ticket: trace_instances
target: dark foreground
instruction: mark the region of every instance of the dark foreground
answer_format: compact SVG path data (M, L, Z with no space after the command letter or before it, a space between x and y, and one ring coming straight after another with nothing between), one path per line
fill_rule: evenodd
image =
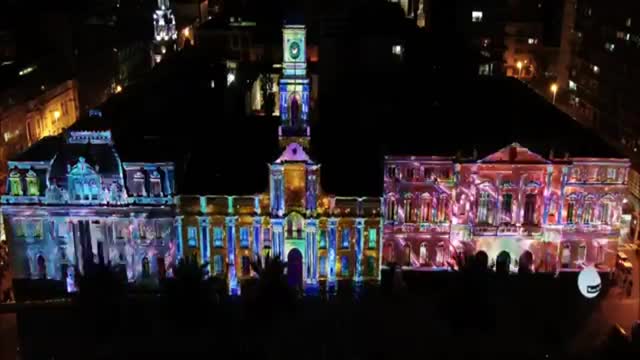
M157 359L164 358L187 359L195 358L232 359L242 358L265 359L397 359L420 358L455 359L484 358L535 359L605 359L631 356L631 347L623 338L612 336L612 329L602 310L606 287L597 300L585 300L577 291L576 274L562 274L557 278L545 275L505 276L493 273L404 273L404 283L392 283L386 273L381 286L365 287L359 292L349 288L349 284L341 284L339 296L297 298L279 284L257 284L244 290L244 297L231 299L195 284L172 284L161 294L149 292L123 293L105 286L73 300L70 305L42 306L19 311L17 316L22 359Z

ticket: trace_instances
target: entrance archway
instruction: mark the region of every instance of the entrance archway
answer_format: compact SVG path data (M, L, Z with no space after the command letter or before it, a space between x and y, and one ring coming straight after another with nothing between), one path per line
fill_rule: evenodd
M301 252L296 248L294 248L289 251L287 258L287 277L289 286L298 289L302 290L303 280L303 257Z

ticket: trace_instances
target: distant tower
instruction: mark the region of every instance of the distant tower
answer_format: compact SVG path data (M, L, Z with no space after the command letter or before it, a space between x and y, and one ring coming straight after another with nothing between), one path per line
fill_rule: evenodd
M157 0L158 6L153 15L154 25L154 38L152 48L152 65L155 65L161 61L165 54L175 50L175 40L177 39L177 35L175 19L170 6L169 0Z
M304 147L308 147L310 134L309 119L309 96L310 85L307 77L306 48L306 31L304 25L286 25L283 29L283 75L280 81L280 109L281 125L279 129L280 143L283 147L292 142L298 142Z

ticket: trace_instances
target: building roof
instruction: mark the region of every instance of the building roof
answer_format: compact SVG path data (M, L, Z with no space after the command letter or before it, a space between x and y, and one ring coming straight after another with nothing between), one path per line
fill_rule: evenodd
M395 89L379 89L382 101L358 98L357 88L368 88L366 82L348 90L353 97L344 96L352 106L344 106L324 97L317 119L313 119L308 158L321 165L321 185L325 192L341 196L381 196L383 184L383 163L385 155L454 156L470 157L475 151L479 160L515 142L546 159L552 149L557 157L563 157L567 151L571 157L622 157L588 129L582 127L522 83L511 79L468 79L441 86L437 95L426 94L407 76L405 86ZM103 117L85 118L74 125L74 129L100 130L112 129L115 146L122 161L175 161L177 190L180 194L239 195L255 194L268 190L269 167L282 153L278 141L278 118L245 116L243 87L210 87L210 79L223 84L225 74L216 72L197 52L184 51L177 56L168 59L156 67L149 78L113 97L101 106ZM53 146L51 139L44 139L18 158L38 157ZM236 83L243 83L242 74L238 73ZM302 153L290 156L297 159Z

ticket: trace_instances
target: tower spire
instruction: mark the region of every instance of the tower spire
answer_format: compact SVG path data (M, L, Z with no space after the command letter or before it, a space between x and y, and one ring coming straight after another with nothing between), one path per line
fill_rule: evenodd
M153 14L154 28L154 37L152 49L152 64L154 65L160 62L166 53L175 50L175 41L177 37L175 18L172 12L169 0L157 0L157 7Z
M283 75L280 81L280 116L281 124L279 128L280 143L283 148L292 142L300 143L304 148L308 147L310 135L309 116L309 80L307 76L306 47L306 30L304 25L285 25L283 29Z

